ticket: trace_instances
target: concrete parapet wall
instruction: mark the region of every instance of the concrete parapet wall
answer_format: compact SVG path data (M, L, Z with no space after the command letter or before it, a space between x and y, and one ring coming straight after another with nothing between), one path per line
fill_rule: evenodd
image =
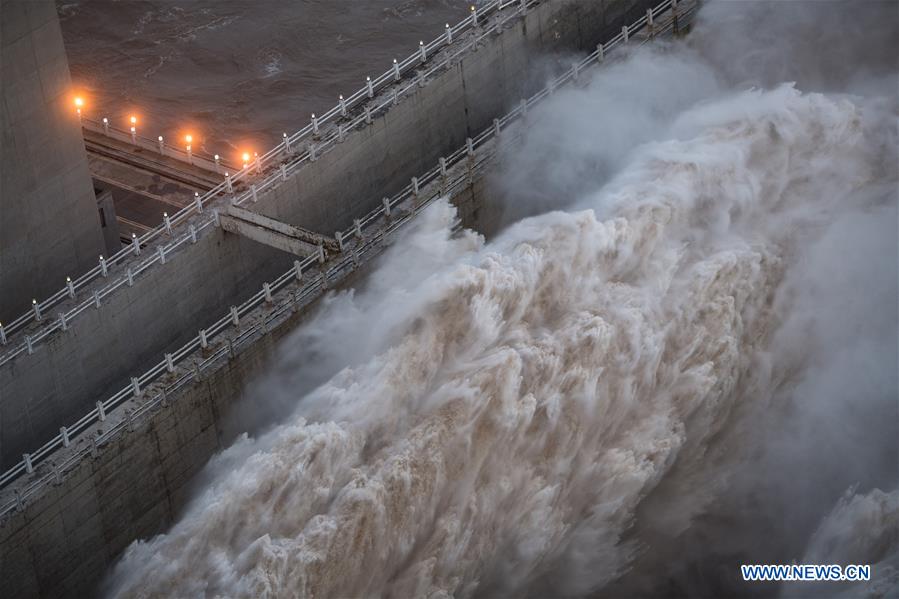
M438 157L464 144L464 139L489 126L493 119L547 82L548 70L534 66L551 64L545 56L592 49L598 41L618 31L624 22L637 16L651 3L638 0L556 0L542 4L435 77L383 114L375 115L372 124L353 133L251 206L269 216L328 234L378 205L380 199L406 185L412 176L434 165ZM22 355L0 367L0 461L5 467L19 460L23 452L34 450L102 399L197 332L258 290L262 283L287 269L292 257L216 229L170 256L166 265L157 266L105 300L99 308L82 315L29 355Z

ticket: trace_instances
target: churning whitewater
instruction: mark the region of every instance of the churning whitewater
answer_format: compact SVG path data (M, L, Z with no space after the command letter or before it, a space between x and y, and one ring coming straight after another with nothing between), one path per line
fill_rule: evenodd
M456 212L447 201L436 202L384 257L365 291L333 295L283 352L314 365L344 352L344 368L315 388L302 388L291 373L276 372L259 386L292 408L280 423L256 438L245 436L210 465L210 483L168 533L132 545L109 580L110 593L122 597L414 597L629 596L669 592L707 594L733 592L734 569L723 580L684 575L682 546L701 546L708 566L725 555L777 562L824 554L853 537L859 550L840 559L876 564L879 588L899 588L899 494L875 475L845 473L833 479L842 487L792 500L793 481L778 481L771 464L789 464L805 451L828 457L832 448L857 447L866 464L894 465L894 447L867 448L848 423L833 436L828 424L846 414L887 414L895 397L895 273L878 269L878 255L896 262L895 104L844 94L810 93L784 84L686 99L663 132L628 150L614 176L577 198L559 198L566 207L514 222L489 244L473 232L452 235ZM887 431L869 428L869 443L883 445L895 425L873 416ZM843 377L823 391L809 385L830 370ZM813 421L825 438L813 439L804 423ZM870 484L858 494L844 478Z

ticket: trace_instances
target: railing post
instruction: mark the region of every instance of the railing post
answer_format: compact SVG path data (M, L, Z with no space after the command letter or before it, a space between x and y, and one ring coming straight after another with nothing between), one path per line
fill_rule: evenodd
M157 253L161 264L165 264L166 262L165 246L161 245L157 247Z
M311 116L312 124L313 128L313 132L315 135L319 134L319 127L318 120L314 112Z
M203 205L202 200L199 195L199 192L195 192L194 197L194 202L196 210L198 214L203 214ZM226 181L230 181L227 178ZM226 175L227 177L227 172Z
M106 416L105 407L102 401L96 401L96 407L98 414L98 418L100 422L104 422L106 420Z
M389 217L391 213L390 210L390 201L388 197L384 197L382 200L383 208L385 216Z
M140 255L141 248L140 247L140 243L135 233L132 233L132 250L135 255Z
M270 283L264 281L263 286L264 298L267 303L272 303L272 299Z
M597 43L597 62L601 62L600 63L604 61L604 47L603 43L599 43L598 45Z
M291 149L290 146L290 139L286 133L287 132L283 132L282 135L284 147L284 151L288 153L289 153Z
M469 137L470 138L466 138L466 148L467 154L470 158L473 155L474 151L473 144L473 140Z
M217 154L214 155L215 168L216 172L220 172L220 156Z
M439 160L439 164L440 172L441 176L445 178L447 175L447 166L445 157L440 157Z
M239 326L239 317L238 310L236 306L232 306L230 309L231 319L233 325L235 326Z
M130 265L126 270L126 277L129 288L133 286L133 276L132 271Z
M100 308L100 302L99 291L95 290L93 293L93 297L95 308L98 309Z
M280 167L280 173L282 182L286 182L287 180L287 168L285 164L281 164Z
M393 59L393 69L394 79L395 81L399 81L401 76L399 67L398 63L396 59Z
M629 39L629 35L628 26L624 25L622 28L623 41L624 43L628 43Z
M344 251L343 235L341 231L337 231L336 233L335 231L335 238L337 242L338 246L338 247L341 252Z
M174 368L173 357L171 353L165 353L164 356L167 371L170 373L174 372Z
M653 20L653 12L652 8L648 8L646 13L647 23L647 24L651 29L654 25Z
M345 133L344 131L344 127L343 123L338 123L338 142L343 142L344 140Z
M421 62L424 63L427 61L427 55L423 40L419 42L419 51Z
M164 146L164 141L163 136L159 135L157 139L158 143L158 148L159 152L161 155L165 155Z
M296 260L294 262L294 272L296 277L298 281L303 279L302 278L302 269L300 261Z
M369 99L373 98L374 91L373 89L373 85L370 77L366 76L366 83L367 95Z
M137 377L131 377L131 383L133 395L136 397L139 397L141 393L139 382Z
M254 203L258 202L257 188L255 184L250 185L251 198Z
M341 115L341 116L346 117L347 115L347 109L345 100L343 95L341 93L339 96L339 104Z
M447 45L452 44L453 39L452 36L452 30L451 26L447 23L445 26L445 30L446 42Z
M362 239L361 221L360 219L354 219L354 232L356 237Z
M228 193L233 193L233 187L231 177L230 175L227 171L225 174L225 180L226 188Z
M523 14L526 13L527 9L527 0L520 0L520 10Z
M494 118L496 119L493 119L493 124L494 136L498 138L500 137L501 133L501 128L499 119Z
M7 345L7 339L5 331L3 327L2 323L0 323L0 344L5 345L3 346Z
M25 335L25 339L27 352L28 356L33 354L33 345L31 337L29 335Z
M109 123L108 118L104 117L102 120L105 135L109 136Z
M370 125L372 122L372 118L371 107L367 105L365 107L365 116L366 124Z
M33 471L33 465L30 454L25 453L27 454L23 454L23 460L25 464L26 473L31 474Z
M473 4L470 8L471 14L471 26L475 29L478 25L478 16L477 9Z
M197 241L197 234L196 229L193 224L189 224L189 233L192 243L196 243Z
M132 144L136 145L137 144L136 133L136 127L132 126L130 129Z
M310 143L308 147L309 157L310 161L314 162L317 158L316 153L316 147L314 143Z
M64 425L63 427L60 427L60 434L62 438L63 443L63 447L70 447L70 441L67 429Z
M523 118L527 116L528 106L528 104L527 99L522 99L520 102L520 113Z
M167 212L164 212L163 214L166 233L170 236L172 235L172 229L171 220Z
M97 437L93 436L91 436L91 455L94 459L98 456L98 452Z
M574 62L572 66L572 76L574 81L577 82L579 77L579 66L578 62Z
M325 262L325 257L324 246L319 244L318 249L318 260L321 265Z
M36 321L42 321L42 316L39 305L36 299L32 299L32 305L34 317Z
M60 312L59 314L58 312L58 320L62 331L67 331L67 322L64 313Z
M213 209L212 213L213 213L214 224L216 227L220 227L221 225L219 212L217 209Z
M395 107L397 105L399 100L398 91L395 87L393 90L392 97L392 103Z
M201 348L205 349L208 348L208 341L205 329L200 329L198 333L199 338L200 342Z
M261 160L258 154L259 153L254 153L255 172L257 175L261 174L262 170L261 165Z
M416 177L412 177L411 180L412 189L414 194L417 195L419 194L419 185L418 178Z

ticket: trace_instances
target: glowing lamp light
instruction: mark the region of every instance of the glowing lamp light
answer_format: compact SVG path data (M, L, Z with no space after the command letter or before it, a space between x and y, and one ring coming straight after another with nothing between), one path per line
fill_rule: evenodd
M78 97L77 96L74 100L74 103L76 107L82 107L84 103L82 98Z
M136 116L130 116L130 119L129 119L132 126L136 125L137 121L137 120Z
M185 141L189 144L193 143L192 142L192 135L189 134L185 136Z

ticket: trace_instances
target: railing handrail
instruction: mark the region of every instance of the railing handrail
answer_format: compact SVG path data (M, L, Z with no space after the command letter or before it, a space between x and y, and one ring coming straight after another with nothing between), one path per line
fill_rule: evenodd
M472 156L472 152L496 136L504 126L522 117L530 107L551 95L552 91L568 81L575 79L583 69L600 64L605 55L623 42L623 34L619 34L583 59L552 80L549 84L518 105L477 136L445 158L445 168L452 168ZM371 251L372 247L408 221L435 198L445 195L445 190L433 194L420 203L409 213L388 223L386 228L352 248L352 252L342 252L342 259L334 266L324 271L301 288L291 293L292 301L266 316L258 323L237 337L244 340L295 304L299 297L309 298L322 287L322 278L329 279L329 274L355 264L360 251ZM141 393L135 390L135 380L140 389L153 382L164 372L170 372L168 359L164 359L133 380L130 384L99 404L105 412L111 410ZM341 233L348 241L360 229L375 222L390 209L416 197L411 182L390 199L385 198L386 205L369 212L354 226ZM18 499L0 507L0 517L17 508L18 503L54 478L59 473L86 456L91 448L83 448L60 465L55 465L55 472L39 478L17 495ZM220 348L196 366L196 372L190 372L178 377L174 383L137 408L137 412L141 414L150 410L206 367L221 357L228 348ZM267 285L271 294L278 293L307 268L322 260L318 256L311 256L295 262L293 267ZM173 365L178 365L202 346L202 342L199 334L187 342L175 352L166 355ZM27 457L33 468L42 459L65 444L62 432ZM100 411L98 406L65 430L68 436L73 437L99 421ZM263 288L237 307L238 315L244 315L262 305L268 298ZM26 472L26 457L0 476L0 490ZM229 312L205 330L207 344L228 327L233 315ZM432 181L441 175L441 165L437 165L419 177L420 185ZM125 425L120 422L95 440L99 445L119 433ZM655 16L678 4L677 0L665 0L650 11ZM454 187L467 181L470 176L467 172L446 185ZM686 16L695 9L697 3L691 2L681 15ZM653 31L657 34L665 33L672 25L668 23ZM641 25L632 25L627 28L637 32L648 20L644 15ZM486 162L489 158L483 158L478 164Z

